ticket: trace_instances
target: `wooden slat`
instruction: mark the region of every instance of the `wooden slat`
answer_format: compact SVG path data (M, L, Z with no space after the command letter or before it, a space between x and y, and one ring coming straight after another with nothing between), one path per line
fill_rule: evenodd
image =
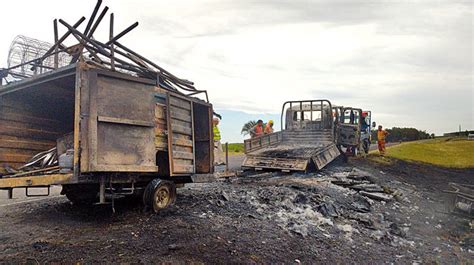
M166 112L164 107L160 105L156 104L158 105L155 105L155 118L166 119Z
M173 157L176 159L193 160L194 158L194 156L192 152L173 151Z
M43 186L47 186L57 184L64 184L76 182L72 174L54 174L52 175L48 175L32 176L13 178L8 178L0 179L0 188L9 188L24 187Z
M185 152L189 153L193 153L193 149L192 145L191 147L176 145L173 145L173 151Z
M171 104L172 106L187 110L190 110L191 106L189 101L184 101L186 100L179 99L175 97L171 97L169 98L170 102L170 106Z
M172 128L174 133L179 133L192 136L192 130L191 128L175 125L173 125Z
M181 127L185 127L191 129L192 127L192 126L191 122L188 122L176 120L171 120L171 123L173 127L179 126Z
M33 155L25 154L6 154L0 153L0 160L3 164L5 162L24 163L29 160L32 156Z
M150 121L136 120L121 118L111 117L103 116L99 116L97 117L99 122L104 122L113 123L130 125L139 126L150 127L154 127L154 123Z
M185 139L179 138L174 138L173 140L173 144L176 145L188 147L193 147L193 143L192 140Z
M182 110L178 109L172 108L170 112L171 119L175 119L188 122L191 122L191 116L189 111Z
M0 134L24 138L33 139L54 140L56 140L60 135L61 137L61 133L57 132L50 131L46 131L35 129L29 129L10 126L4 126L0 127Z
M34 150L43 151L52 148L56 143L54 142L46 143L31 141L14 140L0 139L0 148L13 148L30 150Z
M64 125L44 124L31 122L31 119L22 120L20 121L9 120L1 119L0 117L0 127L9 126L20 128L31 129L42 130L51 131L55 131L59 128L65 127L64 126Z
M33 124L37 124L47 126L57 126L61 124L61 122L57 120L47 118L36 115L35 116L35 112L27 112L23 110L19 109L15 109L10 107L2 107L0 114L0 118L5 120L12 121L18 121L27 122Z
M194 169L194 166L192 165L187 165L179 164L175 163L174 166L175 173L193 173Z
M0 147L0 154L13 154L24 155L28 155L32 156L44 150L38 151L39 150L24 149L12 148L8 148Z

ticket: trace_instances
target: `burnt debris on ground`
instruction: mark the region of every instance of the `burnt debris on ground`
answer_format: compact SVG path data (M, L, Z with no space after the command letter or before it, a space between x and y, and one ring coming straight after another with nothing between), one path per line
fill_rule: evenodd
M8 208L1 212L0 226L12 228L1 233L3 242L0 246L3 261L22 261L33 256L38 262L57 261L79 261L92 262L106 259L112 262L153 262L160 261L223 262L305 262L408 263L432 262L449 263L460 263L472 260L473 252L472 218L454 215L450 212L448 196L442 192L442 187L416 183L416 166L403 166L404 173L394 170L386 171L365 161L356 161L355 164L331 166L319 172L310 174L291 174L275 173L249 174L220 180L216 182L191 184L179 190L180 195L175 205L155 215L144 211L140 203L131 203L127 200L116 201L116 213L112 214L106 206L95 206L91 208L81 208L74 206L61 197ZM461 182L469 179L470 171L457 172L453 175L441 170L426 169L433 179L448 178ZM366 193L374 193L388 197L383 199L371 199Z

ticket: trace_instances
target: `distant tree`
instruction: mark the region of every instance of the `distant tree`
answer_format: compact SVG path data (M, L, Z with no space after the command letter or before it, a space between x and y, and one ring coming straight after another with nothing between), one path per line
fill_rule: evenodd
M241 130L241 134L245 135L243 136L250 134L250 130L257 124L257 121L253 120L251 120L249 121L243 125L242 129Z
M415 128L402 128L394 127L391 129L387 129L387 131L391 134L387 136L387 141L393 141L391 142L402 141L412 141L424 139L428 139L430 138L430 134L425 131L422 131Z

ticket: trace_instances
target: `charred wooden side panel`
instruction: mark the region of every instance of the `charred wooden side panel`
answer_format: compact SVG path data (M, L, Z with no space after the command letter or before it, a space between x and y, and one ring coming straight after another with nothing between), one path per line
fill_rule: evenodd
M170 171L171 175L187 175L195 173L194 144L193 121L193 112L192 103L189 99L176 95L172 93L168 93L167 112L168 110L168 139L170 167Z
M89 102L85 102L88 106L88 126L86 147L87 157L82 156L81 161L87 159L88 168L81 167L83 172L157 172L154 141L155 135L154 116L155 118L154 86L139 81L124 75L114 74L96 70L91 70L89 76L88 84L89 96Z
M61 82L48 82L40 85L32 86L26 89L6 94L0 97L0 172L5 174L5 167L8 166L15 168L20 167L34 155L42 151L48 150L56 145L56 139L66 133L72 131L73 121L74 82L69 79Z

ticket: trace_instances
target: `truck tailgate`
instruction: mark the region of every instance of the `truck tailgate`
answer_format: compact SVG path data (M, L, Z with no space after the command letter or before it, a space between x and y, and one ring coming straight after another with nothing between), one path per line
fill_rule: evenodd
M243 163L242 167L246 168L265 169L272 169L294 171L304 171L308 169L308 165L312 162L314 163L317 169L321 169L335 159L340 153L335 144L331 142L309 143L299 143L281 142L275 145L266 147L256 151L248 153Z

